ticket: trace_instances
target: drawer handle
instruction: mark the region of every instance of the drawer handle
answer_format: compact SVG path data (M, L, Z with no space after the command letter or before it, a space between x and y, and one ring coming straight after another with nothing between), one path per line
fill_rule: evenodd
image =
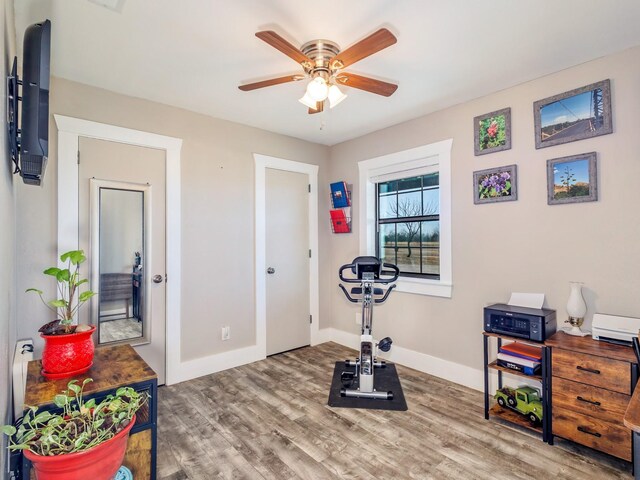
M600 433L596 432L592 432L587 429L587 428L580 426L578 426L577 429L579 431L593 436L598 437L598 438L602 436Z
M601 373L600 370L587 368L579 365L575 367L577 368L576 369L590 373L599 374Z
M586 399L580 396L578 396L575 398L579 401L591 404L595 406L600 406L601 404L601 402Z

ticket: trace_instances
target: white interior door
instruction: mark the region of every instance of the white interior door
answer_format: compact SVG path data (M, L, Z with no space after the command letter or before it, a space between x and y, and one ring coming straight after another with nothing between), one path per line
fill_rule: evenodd
M259 273L266 275L266 354L271 355L310 344L309 228L309 176L305 174L268 168L265 173L266 217L266 255L267 271Z
M79 137L79 246L87 253L88 265L99 266L90 276L98 280L90 286L100 294L93 298L93 316L88 310L81 313L81 322L98 324L97 344L131 343L141 356L157 373L159 385L164 383L166 360L166 268L165 151L96 139ZM90 208L91 179L93 178L99 205ZM99 226L93 234L100 237L100 242L92 242L92 223ZM99 244L99 252L92 251L91 244ZM99 220L90 216L98 214Z

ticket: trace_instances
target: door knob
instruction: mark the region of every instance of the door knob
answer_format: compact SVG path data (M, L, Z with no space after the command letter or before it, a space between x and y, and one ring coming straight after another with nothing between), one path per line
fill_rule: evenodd
M153 276L152 281L155 283L161 283L163 280L163 276L158 274Z
M271 267L268 267L267 269L267 273L270 274L274 274L275 272L275 268Z

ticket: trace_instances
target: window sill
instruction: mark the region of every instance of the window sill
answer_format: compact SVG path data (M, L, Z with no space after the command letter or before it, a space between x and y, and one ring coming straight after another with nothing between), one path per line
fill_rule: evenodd
M447 298L451 298L452 290L452 284L439 280L430 280L407 277L402 277L396 281L396 291L401 292L422 295L433 296Z

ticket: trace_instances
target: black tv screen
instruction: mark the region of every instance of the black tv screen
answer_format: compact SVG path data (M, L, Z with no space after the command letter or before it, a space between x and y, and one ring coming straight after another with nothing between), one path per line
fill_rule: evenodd
M49 20L29 26L24 33L22 93L22 108L20 117L21 127L20 138L15 138L16 146L11 150L14 157L19 151L19 165L17 169L26 184L40 185L44 176L48 154L49 100L50 74L50 54L51 24ZM17 124L17 110L11 116ZM16 96L18 87L14 85L13 91ZM15 125L10 130L12 135L15 130ZM13 73L17 84L17 74ZM17 99L12 103L17 106Z

